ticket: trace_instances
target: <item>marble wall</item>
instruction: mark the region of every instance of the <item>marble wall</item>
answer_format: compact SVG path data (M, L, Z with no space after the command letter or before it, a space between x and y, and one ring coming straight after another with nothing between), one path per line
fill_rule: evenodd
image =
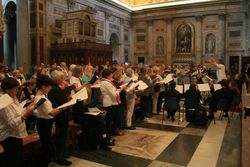
M135 64L144 57L145 63L152 64L173 64L194 62L197 64L203 63L212 57L224 59L228 67L232 62L231 56L238 58L237 66L241 66L241 58L249 55L249 31L247 27L249 24L249 19L246 15L245 1L235 0L234 2L226 1L211 2L209 3L190 6L167 7L159 9L152 9L134 12L132 15L133 25L132 30L134 43L131 51L134 56L133 60Z
M62 34L61 30L62 26L60 19L64 16L67 11L84 9L88 7L92 8L97 24L96 32L97 36L96 42L101 43L110 44L111 37L115 39L113 44L114 52L113 59L119 62L127 61L133 63L144 62L150 64L157 64L188 63L192 61L198 64L203 62L212 57L224 59L228 66L237 61L236 65L240 68L242 61L249 57L250 49L250 21L249 17L250 11L250 2L243 0L232 0L214 1L192 5L181 5L174 7L164 7L152 9L147 9L139 11L130 11L118 5L108 1L90 0L76 0L69 4L67 0L51 0L46 2L46 22L47 30L45 35L47 36L47 46L48 57L54 55L49 55L51 44L55 43ZM33 33L30 27L29 16L26 11L30 8L27 2L21 1L17 1L17 30L18 38L17 49L23 48L21 52L17 52L17 64L29 66L30 53L32 40L29 35ZM11 0L5 0L6 3ZM22 55L22 59L18 58Z
M60 20L66 11L85 9L88 7L92 8L93 14L97 23L96 27L97 40L96 38L97 43L110 44L111 36L115 36L117 39L115 43L112 43L114 50L113 60L117 60L119 62L123 62L130 59L130 42L129 44L130 38L130 13L127 11L111 5L111 4L105 2L101 3L99 1L95 0L90 1L86 0L75 0L73 4L68 5L66 0L53 0L47 3L47 7L49 11L47 15L47 19L48 33L49 36L48 41L48 47L49 49L51 44L56 42L56 39L60 37L61 33Z

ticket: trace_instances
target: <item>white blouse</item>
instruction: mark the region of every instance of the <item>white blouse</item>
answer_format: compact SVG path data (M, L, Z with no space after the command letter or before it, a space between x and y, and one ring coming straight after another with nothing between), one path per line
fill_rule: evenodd
M24 110L25 110L20 104L17 99L13 99L13 103L12 103L6 107L0 110L0 141L2 141L9 137L22 138L26 137L27 135L25 121L23 121L22 116Z
M103 79L100 84L100 88L103 98L103 105L104 107L108 107L114 105L118 105L119 103L119 93L116 88L111 82L111 81L104 79Z
M45 102L34 111L34 115L38 118L50 119L54 118L50 115L49 114L53 109L52 104L48 98L44 95L36 95L34 101L36 104L41 98L45 98L46 100Z

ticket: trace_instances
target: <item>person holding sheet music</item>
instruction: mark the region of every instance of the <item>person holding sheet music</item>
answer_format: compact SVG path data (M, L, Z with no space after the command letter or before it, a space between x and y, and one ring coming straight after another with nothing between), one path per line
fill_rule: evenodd
M68 115L69 109L65 109L64 111L56 115L53 120L55 121L56 130L55 133L55 146L56 162L61 165L66 165L68 166L72 164L72 162L67 160L66 157L66 143L67 137L68 121ZM71 92L71 89L64 88L64 89L58 86L63 82L65 82L65 75L62 71L56 70L55 70L51 73L51 77L52 79L54 84L52 88L48 94L48 98L51 102L54 109L61 105L67 102L68 102L68 93ZM72 88L75 88L73 84Z
M68 82L72 85L73 84L75 84L76 88L76 89L72 91L72 95L73 94L79 90L79 88L80 90L83 84L82 78L83 74L83 70L82 66L78 65L76 65L72 70L72 75L69 81L71 82Z
M28 80L24 85L24 86L21 91L21 96L19 101L22 102L26 100L26 104L23 106L26 106L33 102L34 100L34 99L36 92L36 80ZM26 129L28 133L33 133L35 131L36 121L37 121L35 116L31 115L26 119L25 123L26 121Z
M112 126L114 118L114 112L116 112L116 106L121 103L119 93L125 88L117 89L116 87L112 82L112 71L108 69L104 69L102 73L102 78L100 88L103 97L103 101L102 99L104 109L107 111L106 116L106 125L107 137L109 141L110 144L112 144L115 142L111 139L112 135Z
M152 113L156 115L158 114L157 109L157 104L160 91L161 84L158 82L156 81L162 80L162 78L160 74L161 72L159 67L155 66L154 68L153 66L153 74L151 76L152 81L154 85L153 87L152 100Z
M126 129L128 129L132 130L136 129L135 126L132 126L132 118L134 110L135 104L135 97L136 99L135 89L133 89L127 92L126 93L126 105L127 103L126 108ZM132 81L133 83L134 70L131 68L127 68L125 72L126 76L124 79L123 83L130 83Z
M21 167L22 159L22 153L23 143L22 139L27 136L26 128L25 125L25 121L28 116L32 114L35 108L35 104L31 103L26 109L23 109L16 97L18 89L19 84L17 80L13 78L9 77L2 79L1 87L3 91L3 92L7 94L10 100L14 101L8 105L0 110L0 142L2 145L4 149L4 162L3 166L16 167ZM3 103L2 99L0 103Z
M173 79L172 82L171 80L169 84L169 88L166 92L165 97L165 103L168 99L169 98L175 98L177 100L178 108L179 106L180 98L180 94L176 89L175 91L176 83ZM167 110L168 115L167 116L168 120L170 117L173 123L175 120L175 114L177 110L170 110L172 111Z
M51 135L53 119L52 118L61 112L62 112L62 109L58 109L54 108L53 110L52 104L48 98L46 97L48 93L52 88L53 83L52 79L45 75L39 75L37 79L36 86L38 90L36 95L35 98L35 102L38 102L41 98L46 99L46 101L34 111L34 115L38 118L37 121L37 130L40 137L40 139L42 147L42 151L41 164L42 167L47 167L51 161L54 156L54 151L53 146L51 140Z
M122 90L119 94L121 101L121 103L116 106L117 108L116 112L114 112L114 122L113 126L115 133L115 135L123 135L122 130L123 128L124 130L125 120L125 116L124 118L126 103L126 94L125 90ZM123 69L122 67L118 67L116 68L112 68L113 73L112 76L113 79L112 82L116 87L118 89L120 89L121 84L121 80L123 73Z
M140 97L141 111L140 119L143 120L147 121L147 118L151 116L152 108L151 104L152 98L152 91L153 85L151 81L150 75L152 70L146 67L142 67L144 68L141 68L141 74L140 72L138 80L140 80L147 84L149 86L146 89L137 93Z

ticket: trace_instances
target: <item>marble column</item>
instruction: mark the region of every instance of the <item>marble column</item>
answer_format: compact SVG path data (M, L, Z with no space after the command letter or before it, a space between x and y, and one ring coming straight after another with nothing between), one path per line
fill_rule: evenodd
M110 37L109 26L109 22L110 14L109 13L105 13L105 32L104 30L105 34L104 33L105 37L104 37L106 40L105 39L106 43L106 44L110 44Z
M152 64L153 48L153 21L148 21L148 29L147 33L148 31L147 35L148 34L147 42L146 46L147 44L146 48L148 48L148 54L146 58L145 59L145 63L148 64Z
M170 19L167 19L167 36L166 40L167 44L166 46L167 46L166 62L167 65L171 65L173 53L172 52L172 43L174 39L173 40L172 31L172 18L168 18Z
M121 63L124 63L125 59L124 54L124 21L125 20L121 19L120 26L120 43L119 52L118 59L120 60L117 60Z
M26 71L30 70L31 66L31 58L29 54L29 35L28 31L29 27L28 20L29 20L28 13L28 1L22 1L18 0L16 4L17 8L16 12L17 12L17 53L17 66L22 65Z
M8 25L8 21L6 18L5 22L5 26L4 24L5 30L3 37L4 45L3 44L4 52L4 64L8 65L9 67L11 64L11 59L10 61L11 56L10 49L11 51L10 45L9 32L10 34Z
M219 16L218 14L219 20L219 25L218 29L219 33L218 38L218 58L223 59L225 58L225 16L224 14L220 14Z
M195 25L195 40L194 44L195 50L195 60L196 64L201 64L202 52L202 29L201 31L202 27L201 25L202 17L200 16L196 16L195 19L196 20Z

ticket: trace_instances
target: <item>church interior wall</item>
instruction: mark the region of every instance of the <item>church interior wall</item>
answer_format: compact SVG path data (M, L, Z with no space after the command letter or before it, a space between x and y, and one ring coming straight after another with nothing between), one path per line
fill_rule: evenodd
M175 61L180 61L184 62L193 61L197 63L203 63L209 58L223 58L229 67L231 57L238 56L239 61L238 66L241 66L241 61L242 57L248 57L250 50L250 31L248 30L250 26L249 11L249 3L241 0L231 1L220 1L202 4L178 6L179 7L165 7L132 12L111 4L106 1L101 2L97 0L77 0L68 7L67 0L52 0L46 1L47 51L48 57L54 55L49 55L51 44L55 43L61 36L61 30L63 26L60 21L65 12L73 10L79 10L91 7L97 23L96 28L96 43L109 44L111 35L116 34L118 38L117 49L118 47L118 53L116 58L118 62L122 62L127 61L132 63L136 63L140 60L150 64L171 64ZM182 24L187 24L191 26L192 30L192 47L190 52L186 53L176 53L176 29ZM31 54L32 45L32 38L36 32L35 29L29 28L29 38L28 47L23 47L27 50L22 53Z
M247 42L249 39L249 33L244 29L249 21L245 15L245 10L243 2L237 1L238 2L227 3L223 2L214 4L213 3L204 5L173 8L164 8L147 10L134 12L132 15L132 19L134 23L134 27L132 27L135 31L135 35L133 39L135 40L134 47L135 62L138 57L145 57L145 63L154 64L171 64L176 59L185 62L193 61L197 63L203 63L211 57L224 59L227 66L229 65L230 56L249 56L247 51L249 46ZM176 51L176 29L181 24L187 24L191 25L193 31L192 38L192 47L191 52L179 54ZM164 44L164 51L162 55L157 54L157 36L161 36L163 36ZM150 27L152 25L152 34L148 34ZM138 36L145 39L138 42ZM138 31L140 29L146 29L146 32ZM154 37L152 41L148 40L150 36ZM152 49L152 55L146 56ZM152 24L147 24L148 22L152 22ZM169 45L172 48L168 48ZM152 59L148 59L151 56Z

